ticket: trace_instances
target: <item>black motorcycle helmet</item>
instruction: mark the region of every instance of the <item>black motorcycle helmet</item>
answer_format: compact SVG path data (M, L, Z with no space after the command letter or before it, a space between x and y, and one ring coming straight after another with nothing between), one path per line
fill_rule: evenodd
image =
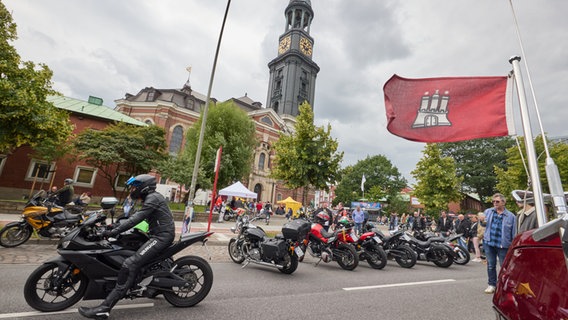
M145 199L148 194L155 191L156 187L156 179L154 176L147 174L142 174L135 177L131 177L126 184L132 188L130 195L131 199Z

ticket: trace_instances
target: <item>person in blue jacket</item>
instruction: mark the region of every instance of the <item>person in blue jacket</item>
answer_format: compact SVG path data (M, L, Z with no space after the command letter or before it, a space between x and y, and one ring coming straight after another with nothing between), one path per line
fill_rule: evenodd
M493 207L485 210L486 227L483 239L484 249L487 261L488 285L485 293L491 294L495 292L497 277L496 265L498 256L499 264L502 265L508 250L516 233L516 216L504 207L506 202L504 195L497 193L492 196Z

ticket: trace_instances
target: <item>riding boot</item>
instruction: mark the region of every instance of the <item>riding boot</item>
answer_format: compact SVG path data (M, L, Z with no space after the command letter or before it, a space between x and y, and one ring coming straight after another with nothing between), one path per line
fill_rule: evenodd
M102 304L96 307L89 308L87 307L79 307L79 313L83 316L88 318L97 319L106 319L109 317L111 309L115 306L118 301L123 297L127 290L127 287L123 285L117 285L113 291L109 294Z

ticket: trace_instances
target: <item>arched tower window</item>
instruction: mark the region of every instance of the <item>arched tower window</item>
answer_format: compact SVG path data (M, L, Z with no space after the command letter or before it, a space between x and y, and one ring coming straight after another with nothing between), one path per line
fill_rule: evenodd
M183 128L181 125L177 125L179 126L174 127L170 141L169 148L169 153L174 155L179 153L181 146L183 138Z
M265 167L265 163L266 157L265 153L260 153L259 158L258 165L258 169L261 171L263 171Z

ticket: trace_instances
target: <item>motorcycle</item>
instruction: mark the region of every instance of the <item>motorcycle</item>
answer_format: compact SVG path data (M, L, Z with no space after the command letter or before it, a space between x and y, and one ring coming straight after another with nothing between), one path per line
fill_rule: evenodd
M353 270L358 266L359 258L356 249L350 244L345 243L339 240L338 235L339 231L330 232L326 232L322 225L318 223L312 223L311 226L310 231L301 244L301 248L307 251L312 256L320 259L316 263L316 267L322 261L326 263L333 261L336 261L343 270Z
M47 238L60 238L65 236L68 232L79 224L83 220L82 214L84 207L80 206L69 205L64 208L54 205L52 201L46 197L46 193L42 190L33 195L26 204L19 221L10 222L0 230L0 245L4 247L15 247L24 243L31 237L32 233L36 233L41 236Z
M224 211L223 216L223 220L225 221L229 221L234 218L235 220L239 215L239 210L237 209L233 210L230 206L227 205Z
M354 224L346 220L340 220L337 225L338 237L340 242L351 244L355 247L359 260L366 260L369 265L374 269L383 269L387 263L387 256L382 246L382 240L376 236L374 232L366 232L358 236L356 234L353 228Z
M458 240L461 239L465 243L466 243L465 239L462 234L458 234L452 233L445 237L441 235L439 236L431 233L419 232L414 236L418 239L424 241L431 239L431 241L442 242L448 245L454 252L454 262L459 265L466 265L470 260L471 256L468 250L464 246L460 245Z
M382 242L382 246L387 255L388 259L394 258L398 265L404 268L411 268L417 263L417 255L415 251L404 242L410 240L409 236L403 231L390 232L390 236L385 235L372 223L366 223L365 229L374 233Z
M247 266L250 262L257 264L276 268L281 272L285 274L292 274L298 267L299 258L304 256L304 251L300 248L299 243L302 239L306 237L310 227L309 222L297 220L285 224L282 228L282 236L278 235L274 238L268 238L263 229L252 224L257 218L250 219L248 215L244 215L237 218L236 225L230 230L238 236L230 239L228 246L229 255L233 262L240 264L244 262L243 268Z
M104 299L114 287L123 261L135 253L138 248L148 240L148 236L137 229L132 229L108 240L102 238L101 233L106 228L107 210L112 210L119 201L114 198L104 198L101 202L102 210L93 211L86 220L60 240L57 248L59 256L45 262L31 273L24 286L24 296L27 303L34 309L45 312L59 311L70 307L80 300ZM162 293L166 301L177 307L191 307L203 300L209 294L213 281L213 272L207 261L200 257L186 255L174 260L173 256L194 243L205 243L212 232L199 232L182 235L179 241L174 243L140 270L136 283L128 292L125 297L131 299L143 297L152 298Z
M407 237L404 241L416 252L418 260L424 260L430 262L432 262L439 267L447 268L452 265L455 259L455 254L451 247L447 244L443 242L436 242L435 239L429 238L428 240L424 241L419 240L413 236L412 236L407 233Z

